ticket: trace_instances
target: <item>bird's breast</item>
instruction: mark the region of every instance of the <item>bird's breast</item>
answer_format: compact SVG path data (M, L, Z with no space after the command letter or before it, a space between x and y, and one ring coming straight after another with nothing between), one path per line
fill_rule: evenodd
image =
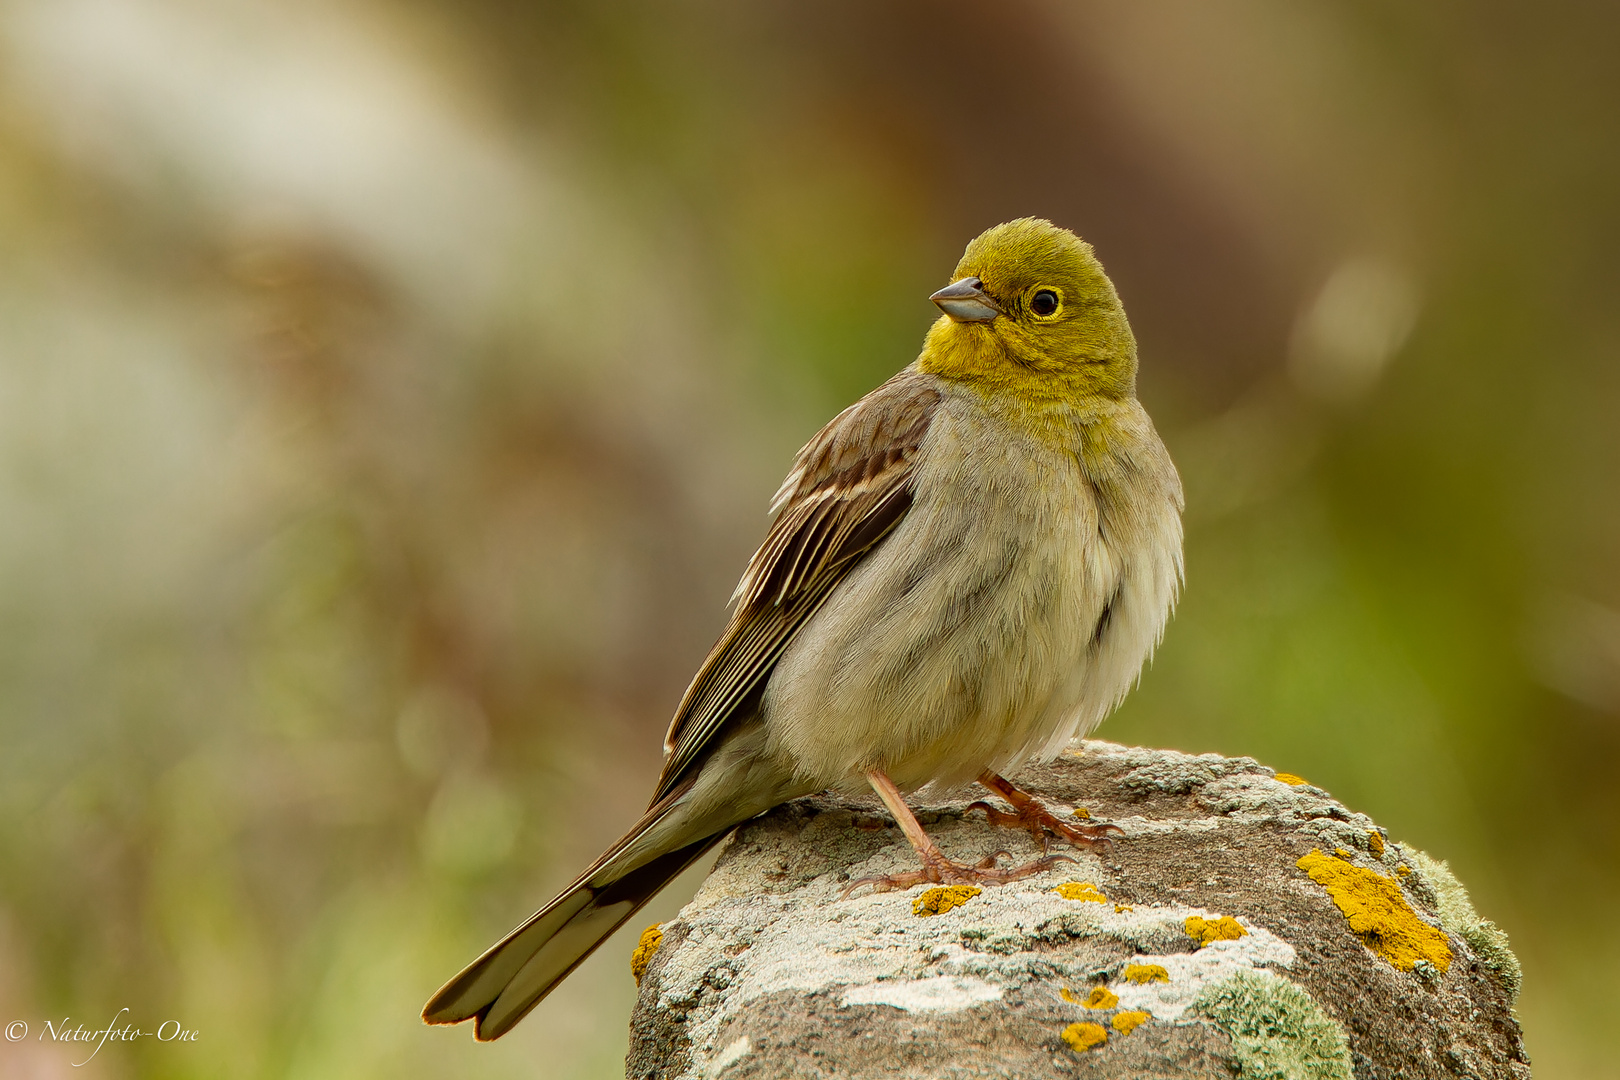
M830 786L870 768L884 768L901 786L960 782L1044 748L1067 730L1098 721L1128 684L1163 622L1148 609L1169 607L1160 559L1142 556L1153 543L1133 522L1145 517L1135 503L1156 495L1115 478L1104 484L1089 474L1077 450L1031 436L981 412L944 408L918 461L913 505L901 525L856 567L789 646L767 685L763 709L773 748L805 776Z

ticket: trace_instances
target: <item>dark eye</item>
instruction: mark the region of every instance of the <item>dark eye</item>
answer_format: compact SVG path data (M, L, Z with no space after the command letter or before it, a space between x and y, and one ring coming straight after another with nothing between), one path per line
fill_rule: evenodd
M1030 309L1036 316L1047 316L1052 314L1058 309L1059 299L1056 293L1049 289L1041 289L1035 293L1030 302Z

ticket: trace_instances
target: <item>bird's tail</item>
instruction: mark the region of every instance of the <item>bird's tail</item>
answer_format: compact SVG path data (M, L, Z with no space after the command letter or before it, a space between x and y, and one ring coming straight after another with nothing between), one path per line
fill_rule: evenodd
M725 835L724 829L673 850L645 859L645 844L637 844L677 806L680 792L673 792L650 808L640 821L564 891L442 987L424 1007L423 1018L428 1024L452 1024L476 1017L475 1033L478 1040L494 1040L510 1030L548 993L651 898Z

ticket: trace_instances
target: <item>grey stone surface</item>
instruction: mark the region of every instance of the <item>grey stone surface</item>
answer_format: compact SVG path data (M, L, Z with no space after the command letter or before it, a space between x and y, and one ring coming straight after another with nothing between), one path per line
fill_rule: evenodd
M669 924L645 974L634 1014L627 1074L640 1080L807 1080L811 1078L1190 1077L1522 1080L1531 1074L1511 1006L1519 974L1501 932L1478 918L1444 865L1387 840L1371 820L1309 785L1290 786L1257 762L1088 742L1050 765L1028 769L1014 780L1056 804L1083 806L1125 832L1104 853L1072 852L1076 862L981 894L935 916L914 915L913 903L926 889L838 896L850 879L913 868L911 848L877 801L824 795L788 804L738 829L696 898ZM991 827L963 809L976 793L912 804L948 856L970 862L1001 848L1020 864L1042 853L1027 833ZM1396 921L1359 935L1329 891L1296 864L1313 850L1386 879ZM1394 964L1401 924L1448 945L1450 965ZM1201 944L1188 933L1187 918L1235 919L1244 936ZM1092 884L1108 901L1068 899L1053 888L1068 883ZM1151 1016L1127 1033L1114 1018L1135 1012ZM1167 980L1132 981L1156 965ZM1081 1033L1108 1037L1086 1049Z

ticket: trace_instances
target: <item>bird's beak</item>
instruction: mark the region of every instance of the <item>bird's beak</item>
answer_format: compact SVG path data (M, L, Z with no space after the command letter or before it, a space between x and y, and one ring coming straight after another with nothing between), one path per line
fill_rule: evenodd
M930 299L956 322L984 322L991 321L1003 313L1002 309L982 291L982 281L976 277L969 277L956 281L931 295Z

